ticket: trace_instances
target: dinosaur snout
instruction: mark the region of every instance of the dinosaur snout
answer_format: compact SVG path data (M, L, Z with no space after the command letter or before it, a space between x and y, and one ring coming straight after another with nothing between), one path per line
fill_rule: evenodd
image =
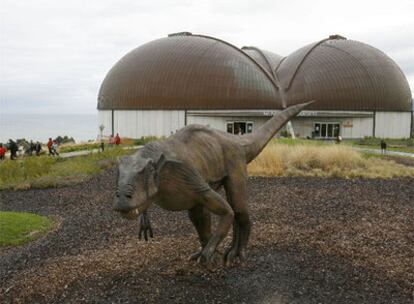
M131 211L136 208L132 203L130 198L125 197L115 198L114 209L113 207L114 211L126 213Z

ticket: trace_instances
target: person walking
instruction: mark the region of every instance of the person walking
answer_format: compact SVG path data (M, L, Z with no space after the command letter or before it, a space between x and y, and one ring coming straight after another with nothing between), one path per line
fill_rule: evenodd
M10 158L11 160L15 160L17 157L18 146L17 146L16 142L15 142L11 139L9 139L9 142L8 147L10 151Z
M53 155L59 156L58 150L58 146L57 141L53 141L52 146L52 152L55 154Z
M118 133L117 133L115 137L115 143L118 147L120 145L121 141L121 139Z
M41 145L39 141L37 141L35 145L36 156L39 156L41 151L42 150Z
M47 147L49 152L49 156L53 156L54 154L52 148L53 143L52 138L49 138L48 142L47 143Z
M385 141L383 140L382 139L380 145L381 149L381 153L383 154L386 154L387 145Z
M7 149L2 145L4 144L0 143L0 160L4 160L5 159L5 155L7 151Z

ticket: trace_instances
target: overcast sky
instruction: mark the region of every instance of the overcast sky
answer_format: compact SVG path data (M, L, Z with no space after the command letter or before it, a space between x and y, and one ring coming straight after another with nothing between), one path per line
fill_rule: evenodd
M135 47L173 32L186 31L218 37L239 46L253 45L285 56L302 46L327 37L331 34L339 34L351 39L362 41L380 49L390 56L401 67L414 91L414 0L374 1L354 0L302 1L296 0L214 1L98 0L94 1L76 0L67 1L45 0L0 0L0 114L15 113L95 113L97 96L100 85L108 70L124 55Z

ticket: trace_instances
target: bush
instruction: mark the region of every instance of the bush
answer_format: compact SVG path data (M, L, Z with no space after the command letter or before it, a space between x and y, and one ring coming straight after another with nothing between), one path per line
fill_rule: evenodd
M66 135L63 137L59 135L59 136L54 139L54 141L56 141L60 146L60 144L69 143L75 143L75 139L74 141L73 137L69 137Z
M144 136L146 137L142 137L138 139L135 139L134 144L137 145L144 145L150 142L155 141L161 139L163 139L163 137L159 138L155 136Z

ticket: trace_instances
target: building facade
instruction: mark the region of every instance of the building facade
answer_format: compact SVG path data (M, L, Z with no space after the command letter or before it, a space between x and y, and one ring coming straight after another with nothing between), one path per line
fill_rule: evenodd
M168 136L188 124L202 124L228 132L239 134L252 132L278 111L295 104L310 100L317 101L291 121L296 136L326 139L340 135L344 138L358 138L369 136L388 138L406 138L412 135L413 114L411 92L407 81L400 69L386 54L364 43L346 39L340 36L333 36L306 46L285 57L253 47L238 48L217 38L187 33L179 33L144 44L124 56L109 72L102 84L98 98L99 124L105 125L105 134L118 133L125 137L138 138L144 136Z

